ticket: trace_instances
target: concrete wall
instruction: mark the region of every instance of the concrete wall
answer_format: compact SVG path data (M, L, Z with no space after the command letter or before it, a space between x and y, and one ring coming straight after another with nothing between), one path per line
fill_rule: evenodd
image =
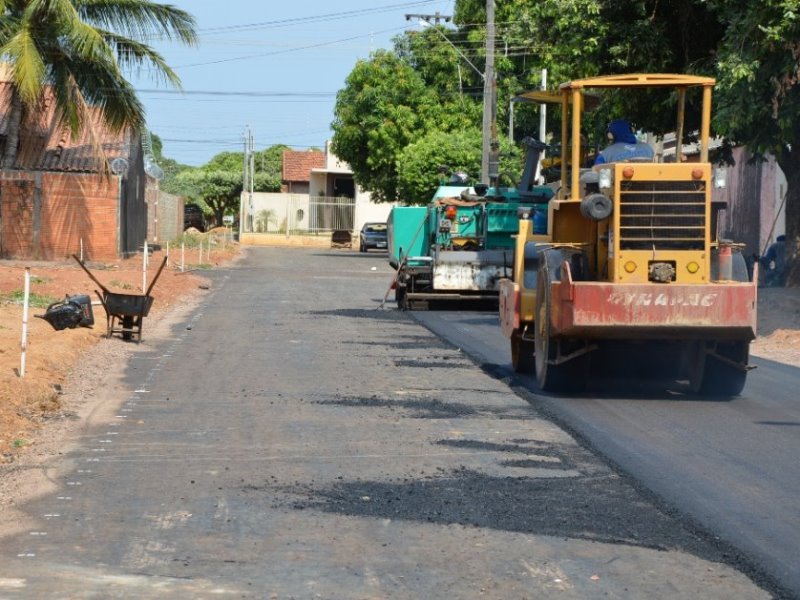
M80 252L82 242L84 258L88 260L115 260L118 255L118 204L119 178L115 176L104 177L92 174L41 172L5 171L0 176L0 254L7 258L28 258L48 260L63 259Z
M242 231L249 232L269 233L286 232L288 222L289 229L307 229L309 225L309 194L270 193L258 192L251 194L244 192L241 197L241 209L240 220Z
M355 231L359 231L364 224L368 222L386 222L390 212L397 203L375 203L371 201L371 196L365 193L359 189L356 200L355 227Z
M257 232L268 233L285 232L288 219L289 231L308 230L312 225L310 217L310 198L314 197L321 201L335 201L335 199L308 195L277 193L252 193L252 208L250 208L251 201L249 193L242 193L242 210L241 220L243 232ZM359 188L356 195L353 222L353 232L359 231L365 222L385 222L394 203L373 203L370 195ZM247 219L251 214L253 218L252 226ZM312 176L312 183L317 178ZM262 212L267 210L269 214Z

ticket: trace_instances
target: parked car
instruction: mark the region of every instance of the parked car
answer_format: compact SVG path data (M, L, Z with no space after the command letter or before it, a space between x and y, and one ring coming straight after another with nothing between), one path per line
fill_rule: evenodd
M378 223L374 222L364 224L360 232L359 248L360 252L366 252L371 248L386 250L387 246L387 227L386 223Z

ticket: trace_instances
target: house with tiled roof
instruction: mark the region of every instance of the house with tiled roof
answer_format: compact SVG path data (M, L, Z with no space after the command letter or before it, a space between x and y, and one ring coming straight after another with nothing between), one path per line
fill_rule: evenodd
M284 150L282 157L282 166L281 191L287 193L305 194L309 193L310 174L313 169L325 166L325 154L317 150L300 151L288 150Z
M243 191L240 207L240 224L243 244L269 243L269 234L282 234L286 238L294 236L299 243L306 236L327 235L334 231L347 231L356 234L365 222L385 222L393 204L373 202L371 194L359 186L350 167L332 153L330 143L326 141L324 151L296 151L288 150L283 153L282 176L282 191L278 193L252 192Z
M109 260L135 253L142 246L147 234L147 205L145 201L146 177L140 133L127 129L119 133L111 132L102 121L98 110L88 107L88 123L76 137L68 129L59 125L52 90L46 90L38 111L28 116L21 129L19 147L13 166L0 170L0 257L62 259L82 250L85 258L92 260ZM11 85L3 79L0 83L0 156L8 139Z

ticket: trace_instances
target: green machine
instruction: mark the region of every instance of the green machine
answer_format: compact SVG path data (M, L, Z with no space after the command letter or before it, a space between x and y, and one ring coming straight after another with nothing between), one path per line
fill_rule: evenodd
M490 188L485 185L443 185L438 188L428 206L397 207L392 210L387 221L389 262L396 269L395 296L400 309L428 308L429 302L443 300L498 301L499 279L512 275L514 260L514 237L519 231L519 213L533 214L534 224L546 233L547 203L553 195L552 188L532 185L539 154L544 145L527 137L528 158L521 183L515 188Z

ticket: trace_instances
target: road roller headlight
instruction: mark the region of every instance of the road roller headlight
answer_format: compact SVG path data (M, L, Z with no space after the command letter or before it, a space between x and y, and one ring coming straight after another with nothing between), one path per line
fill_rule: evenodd
M598 182L600 189L610 189L613 185L613 169L601 169L599 172Z
M630 274L631 273L632 273L636 270L637 266L636 262L630 261L626 261L623 266L625 271Z
M690 274L694 274L698 272L700 268L700 266L697 262L693 261L690 261L686 266L687 269Z

